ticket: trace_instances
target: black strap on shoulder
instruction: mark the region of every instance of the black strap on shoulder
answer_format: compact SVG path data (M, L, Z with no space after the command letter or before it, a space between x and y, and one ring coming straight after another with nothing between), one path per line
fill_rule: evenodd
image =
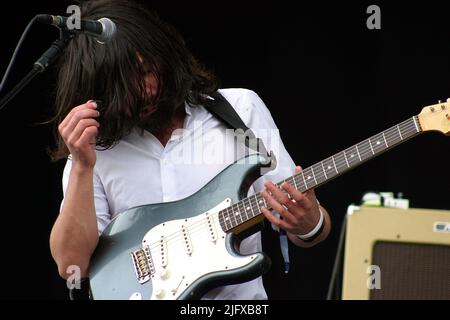
M205 108L212 114L217 118L223 122L228 128L236 130L236 133L245 135L244 140L247 147L255 151L268 155L268 153L262 140L256 137L252 130L247 127L240 117L236 111L226 99L218 92L213 93L209 96L213 99L210 103L205 104Z

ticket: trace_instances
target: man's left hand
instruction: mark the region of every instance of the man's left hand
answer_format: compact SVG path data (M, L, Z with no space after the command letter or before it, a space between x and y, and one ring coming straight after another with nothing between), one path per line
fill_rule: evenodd
M265 183L266 189L261 193L266 201L267 205L280 214L279 218L273 215L270 210L264 207L261 210L265 217L274 225L294 235L306 234L313 230L319 222L320 216L320 211L319 206L313 189L303 193L287 182L282 182L281 187L287 194L280 190L273 182L269 181ZM302 171L301 167L297 166L295 171L298 173Z

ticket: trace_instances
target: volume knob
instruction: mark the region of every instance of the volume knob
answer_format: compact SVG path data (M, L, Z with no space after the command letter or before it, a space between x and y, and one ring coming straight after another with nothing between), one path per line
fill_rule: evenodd
M170 275L170 274L169 270L165 269L163 269L160 275L160 277L162 280L166 280L169 279Z
M158 289L157 291L156 289L155 295L157 299L163 299L165 295L165 291L162 289Z

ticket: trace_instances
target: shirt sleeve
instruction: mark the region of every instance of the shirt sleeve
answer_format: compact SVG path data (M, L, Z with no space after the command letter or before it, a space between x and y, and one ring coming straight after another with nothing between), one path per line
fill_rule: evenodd
M93 180L94 196L94 200L99 234L101 234L111 220L108 203L105 191L102 182L95 169L94 172ZM63 195L66 196L72 164L71 156L69 156L64 169L62 179ZM61 209L64 202L64 197L61 203Z

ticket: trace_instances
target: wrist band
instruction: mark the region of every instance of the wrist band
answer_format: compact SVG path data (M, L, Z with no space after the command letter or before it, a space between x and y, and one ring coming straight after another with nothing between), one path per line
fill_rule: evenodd
M306 242L310 242L312 241L318 236L322 233L324 226L324 216L319 206L320 216L319 221L313 230L312 230L308 233L304 235L297 235L298 238Z

